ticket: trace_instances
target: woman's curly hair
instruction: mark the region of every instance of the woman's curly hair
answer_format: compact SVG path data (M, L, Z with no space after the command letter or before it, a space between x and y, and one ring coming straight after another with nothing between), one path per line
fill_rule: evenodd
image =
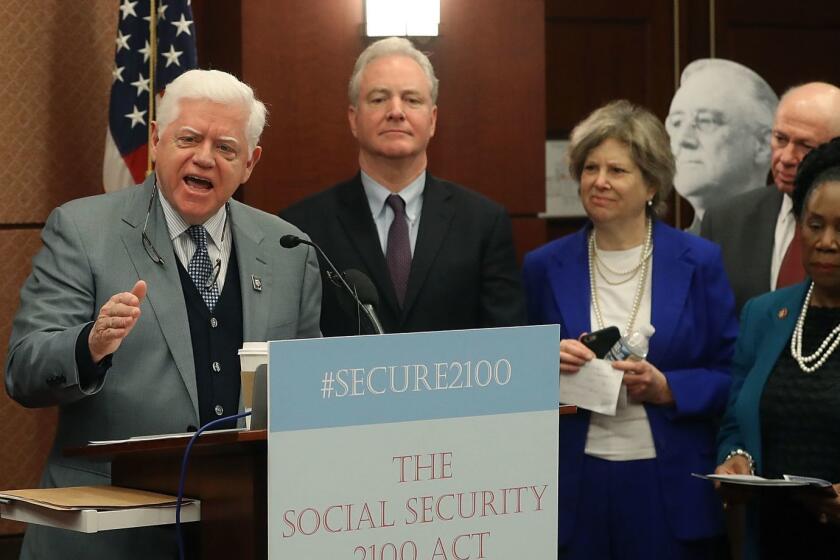
M815 188L829 181L835 181L840 182L840 137L836 137L814 149L805 156L799 166L794 182L794 190L792 194L792 199L794 215L799 219L805 209L807 201Z

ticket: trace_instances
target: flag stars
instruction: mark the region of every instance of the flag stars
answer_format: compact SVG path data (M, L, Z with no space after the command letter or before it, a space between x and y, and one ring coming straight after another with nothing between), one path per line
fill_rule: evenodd
M169 5L161 4L158 8L157 13L157 17L158 21L165 20L165 12ZM152 16L148 15L143 17L144 20L148 22Z
M138 80L130 83L131 85L137 88L137 96L139 97L143 91L150 92L150 79L146 78L145 80L141 73L139 75Z
M125 70L125 66L117 67L115 66L113 70L112 69L112 74L113 82L120 81L120 82L124 82L124 80L122 76L122 72Z
M135 1L131 2L128 0L123 0L123 2L120 6L119 9L122 13L121 19L124 20L130 15L137 17L134 7L139 2Z
M146 111L140 111L135 104L133 107L133 112L125 115L125 117L131 119L131 128L133 129L135 125L140 124L145 126L145 122L144 117Z
M123 48L130 51L131 50L128 44L128 40L131 36L131 34L123 35L122 31L118 29L118 35L115 41L118 54Z
M176 66L180 66L179 58L183 53L183 51L177 51L174 49L174 45L170 45L169 51L160 54L166 59L165 67L168 68L171 64L175 64Z
M180 20L175 22L170 23L177 28L176 37L178 37L182 32L191 35L189 27L193 22L192 20L186 20L184 14L181 14Z
M150 44L148 40L146 40L145 45L142 49L138 49L139 53L143 54L143 61L144 63L148 61L150 57L151 51Z

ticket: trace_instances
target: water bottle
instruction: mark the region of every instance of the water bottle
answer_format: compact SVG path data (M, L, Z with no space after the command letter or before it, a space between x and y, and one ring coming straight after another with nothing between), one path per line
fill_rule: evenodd
M644 325L619 339L607 354L604 359L610 361L635 360L642 360L646 358L649 348L649 339L654 334L655 330L652 325Z

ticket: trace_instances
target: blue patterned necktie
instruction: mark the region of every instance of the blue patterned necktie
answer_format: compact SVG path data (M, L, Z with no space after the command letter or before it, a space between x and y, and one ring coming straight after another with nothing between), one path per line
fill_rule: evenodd
M213 275L214 271L214 267L211 263L207 247L207 231L202 225L193 225L188 228L187 232L196 244L196 249L188 265L188 273L205 302L209 310L213 310L219 298L219 291L216 279Z
M386 259L392 281L399 304L402 308L404 301L412 259L407 218L405 211L405 202L400 195L392 194L387 198L386 202L392 209L394 213L394 218L389 229L386 252Z

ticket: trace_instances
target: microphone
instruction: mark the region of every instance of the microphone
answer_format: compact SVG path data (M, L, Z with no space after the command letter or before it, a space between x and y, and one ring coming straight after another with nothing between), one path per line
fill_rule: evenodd
M379 302L379 298L378 293L371 279L364 273L355 269L350 269L344 272L344 275L349 284L353 287L358 298L362 303L363 307L368 311L367 315L371 322L377 334L384 334L384 330L376 314L375 309Z
M321 248L315 243L292 234L282 235L279 241L282 247L289 249L296 247L301 244L312 246L327 264L334 277L338 279L342 288L353 300L358 308L362 310L371 322L377 334L384 334L381 324L373 311L373 307L374 303L378 303L378 296L375 288L369 278L361 272L355 271L362 275L369 285L370 290L365 293L366 296L371 297L370 291L373 292L372 300L365 304L359 297L355 289L350 287L345 278L339 271ZM363 289L368 290L367 285Z
M311 245L317 248L314 243L308 242L301 238L295 235L288 234L282 236L279 241L282 246L287 249L296 247L302 243L306 244Z

